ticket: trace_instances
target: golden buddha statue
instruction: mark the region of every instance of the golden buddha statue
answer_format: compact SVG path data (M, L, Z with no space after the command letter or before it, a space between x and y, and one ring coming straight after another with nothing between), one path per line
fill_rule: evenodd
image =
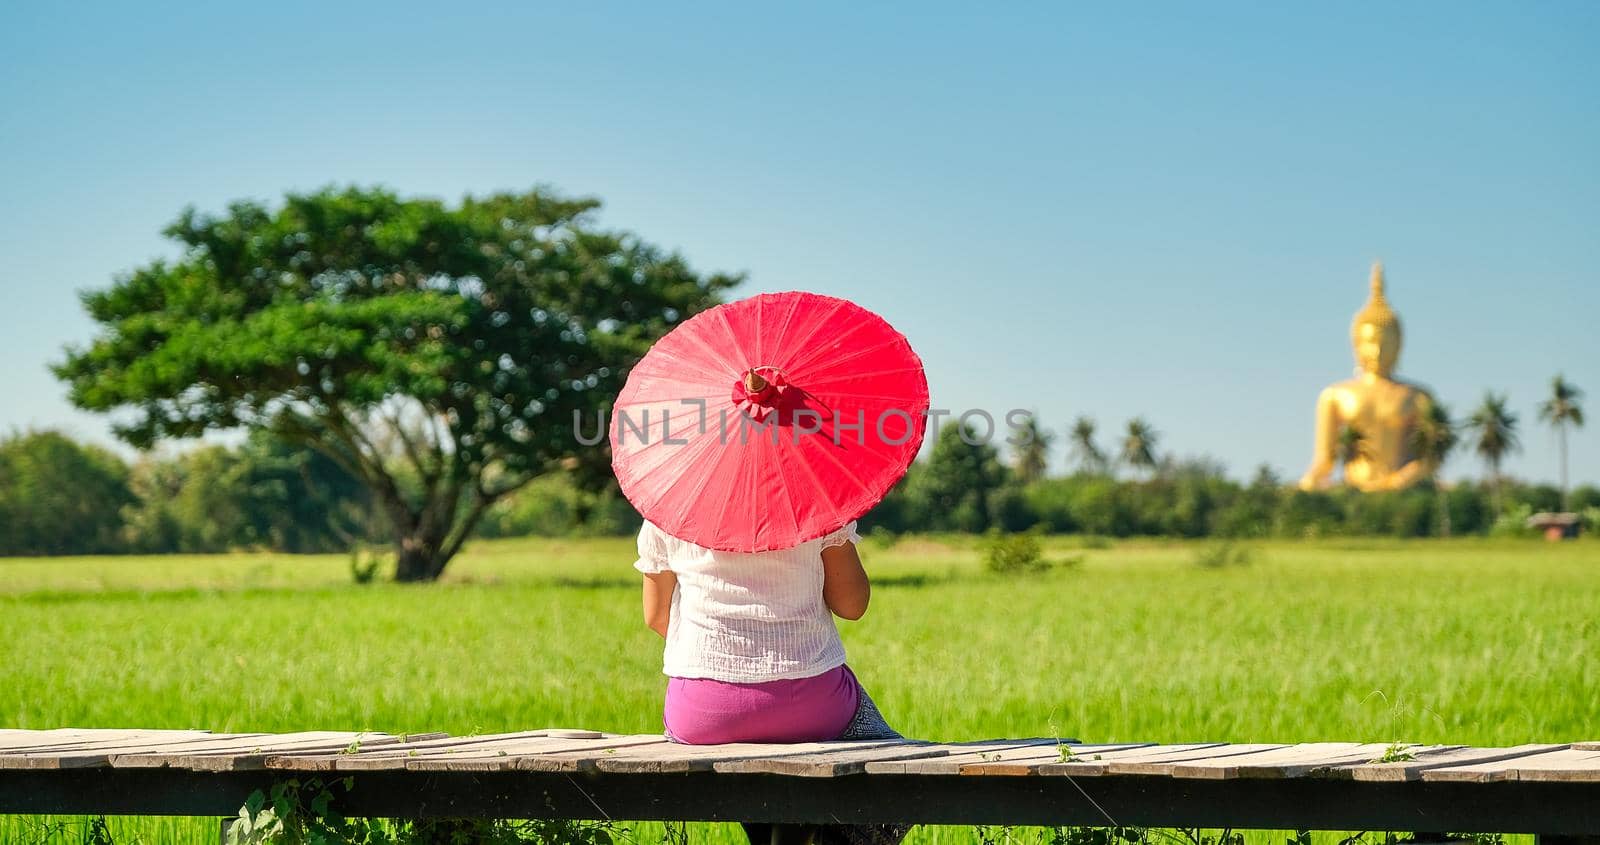
M1327 489L1341 452L1345 453L1343 482L1362 491L1396 490L1411 486L1429 475L1433 467L1413 456L1412 435L1433 399L1424 389L1395 379L1392 374L1401 348L1401 325L1385 296L1382 263L1373 264L1369 299L1353 321L1351 332L1358 368L1356 377L1325 388L1319 396L1316 411L1315 456L1312 465L1299 483L1302 490Z

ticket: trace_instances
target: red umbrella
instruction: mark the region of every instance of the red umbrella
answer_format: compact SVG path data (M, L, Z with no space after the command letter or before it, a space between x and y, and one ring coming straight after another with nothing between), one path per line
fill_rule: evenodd
M623 493L644 517L674 536L711 549L743 553L788 548L835 530L873 507L905 472L922 442L930 396L921 362L905 338L879 316L846 300L804 292L761 295L713 308L690 318L656 343L630 374L614 408L610 431L614 470Z

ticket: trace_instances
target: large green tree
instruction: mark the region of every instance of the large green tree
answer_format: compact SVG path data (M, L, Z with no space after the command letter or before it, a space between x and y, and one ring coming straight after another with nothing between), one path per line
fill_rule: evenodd
M1585 422L1581 402L1584 393L1574 385L1566 381L1562 375L1557 375L1552 381L1550 397L1541 404L1538 411L1540 419L1555 427L1558 434L1560 457L1561 506L1563 511L1570 511L1570 500L1568 474L1567 428L1581 428Z
M116 432L134 446L241 426L267 431L328 456L362 480L393 529L400 581L436 579L491 503L563 463L594 479L607 471L604 449L579 447L574 416L594 421L648 345L684 317L715 304L737 276L695 274L684 261L628 234L601 230L589 219L597 200L564 198L541 190L466 198L454 206L430 199L406 199L381 189L351 189L289 195L276 209L241 201L217 217L187 210L165 232L184 248L180 259L153 263L82 299L100 334L87 347L71 349L56 369L75 403L87 409L126 412Z

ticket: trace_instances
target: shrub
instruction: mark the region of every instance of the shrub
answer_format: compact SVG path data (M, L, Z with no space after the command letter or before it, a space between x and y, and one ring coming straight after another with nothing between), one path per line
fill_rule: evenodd
M1043 557L1037 530L1012 533L1004 533L995 528L985 534L983 554L986 569L991 572L1008 575L1041 573L1049 569L1052 564Z
M1519 503L1511 506L1494 521L1490 530L1491 536L1502 537L1531 537L1538 536L1540 532L1528 525L1528 520L1533 514L1533 507L1526 503Z

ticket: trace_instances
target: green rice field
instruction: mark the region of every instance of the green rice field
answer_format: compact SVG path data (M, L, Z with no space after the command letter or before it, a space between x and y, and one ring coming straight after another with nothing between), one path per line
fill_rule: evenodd
M1361 540L1253 544L1244 564L1203 567L1207 543L1046 541L1047 555L1059 564L1043 575L1005 576L985 572L976 538L907 537L892 543L869 539L862 550L874 583L872 606L861 622L840 622L851 663L892 724L909 737L942 740L1068 735L1088 741L1347 741L1493 744L1600 739L1600 542ZM353 584L345 557L258 554L0 560L0 727L125 727L265 731L336 729L467 734L561 726L639 733L661 730L660 639L642 625L631 539L529 540L477 542L433 585ZM110 819L117 842L216 842L215 819ZM70 820L50 839L49 819L0 817L0 842L74 841L83 823ZM919 828L908 842L976 842L983 836L1033 842L1037 832L950 828ZM692 842L743 842L733 825L689 825ZM629 834L638 842L661 842L661 825L641 825ZM1252 834L1252 842L1283 843L1283 835Z

